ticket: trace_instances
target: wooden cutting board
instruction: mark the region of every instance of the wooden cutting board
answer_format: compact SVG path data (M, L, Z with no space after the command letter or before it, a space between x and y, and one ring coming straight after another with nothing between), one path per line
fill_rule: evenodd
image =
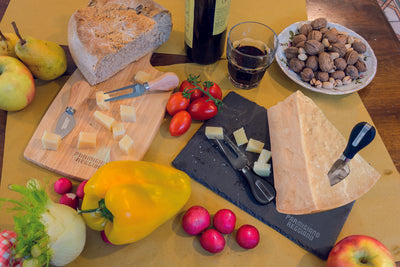
M150 65L151 53L131 64L108 80L92 87L92 91L80 106L76 108L75 118L76 124L73 130L63 139L57 151L45 150L42 145L41 140L44 131L54 132L58 119L67 106L70 94L70 88L74 83L85 79L78 69L74 72L55 98L46 112L29 142L24 152L24 157L31 162L67 177L79 180L88 180L99 167L110 161L127 159L132 160L141 160L148 149L164 118L166 103L172 91L164 92L147 92L138 97L110 102L110 110L101 111L97 105L95 95L97 91L110 91L136 82L133 77L140 70L150 73L153 79L163 74ZM134 106L136 110L136 122L123 122L127 133L134 140L134 151L128 155L124 154L119 148L118 141L113 140L113 133L95 121L93 113L98 110L112 117L117 121L121 121L119 112L121 104ZM97 133L97 143L96 148L78 149L77 144L80 131Z

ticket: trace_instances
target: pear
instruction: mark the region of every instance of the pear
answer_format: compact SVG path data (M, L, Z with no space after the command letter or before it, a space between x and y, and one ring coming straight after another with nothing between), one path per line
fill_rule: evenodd
M67 67L67 61L65 52L61 46L53 42L41 40L30 37L22 38L14 21L12 22L15 32L19 39L15 46L15 52L18 57L30 70L35 77L47 81L56 79L66 71Z
M0 30L0 56L9 56L17 58L17 56L15 52L15 45L18 41L19 40L16 34L12 33L5 33L3 34Z

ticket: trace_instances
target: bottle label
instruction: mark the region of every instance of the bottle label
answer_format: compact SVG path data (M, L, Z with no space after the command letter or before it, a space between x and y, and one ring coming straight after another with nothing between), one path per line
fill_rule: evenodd
M193 48L193 35L194 15L194 1L196 0L185 0L185 41L187 45L191 48Z
M231 0L216 0L215 10L214 23L213 31L213 35L217 35L223 32L227 27Z

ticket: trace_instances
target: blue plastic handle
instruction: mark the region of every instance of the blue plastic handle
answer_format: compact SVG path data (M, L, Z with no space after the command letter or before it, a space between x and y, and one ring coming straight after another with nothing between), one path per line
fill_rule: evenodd
M370 124L366 122L361 122L357 124L356 124L352 130L349 139L348 143L343 153L344 156L349 159L352 159L359 151L372 142L373 139L375 138L376 132L375 128Z

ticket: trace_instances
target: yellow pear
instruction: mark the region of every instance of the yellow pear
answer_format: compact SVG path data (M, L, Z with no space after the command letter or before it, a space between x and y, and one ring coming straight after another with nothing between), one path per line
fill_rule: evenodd
M16 34L12 33L5 33L3 34L0 30L0 56L6 56L17 57L15 51L15 44L17 43L19 39Z
M15 52L18 57L30 70L35 77L44 80L54 80L63 74L67 68L67 61L65 52L61 46L53 42L41 40L30 37L22 38L14 22L13 21L13 26L17 36L18 36L19 40L15 46Z

